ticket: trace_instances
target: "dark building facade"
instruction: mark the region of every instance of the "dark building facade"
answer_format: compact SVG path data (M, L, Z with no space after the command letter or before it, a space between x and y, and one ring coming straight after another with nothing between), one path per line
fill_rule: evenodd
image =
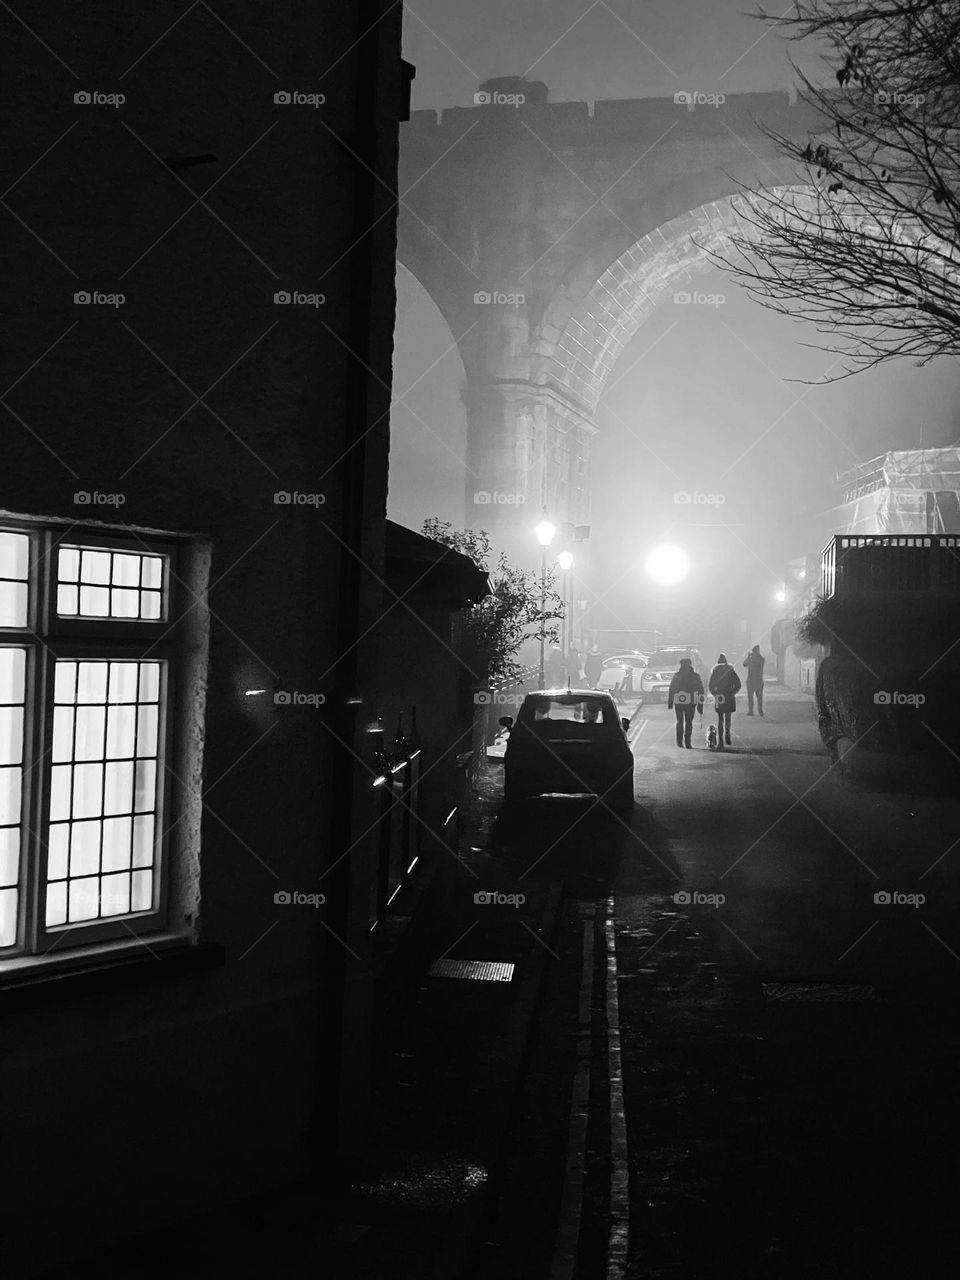
M397 136L409 85L400 56L400 8L381 0L272 7L241 0L222 12L200 6L28 3L3 18L8 106L2 156L7 248L0 493L0 983L4 1273L12 1276L94 1252L104 1243L346 1163L362 1147L364 1002L352 1000L353 967L364 954L374 849L366 833L372 763L364 735L375 656L366 636L386 607L382 583L394 291Z

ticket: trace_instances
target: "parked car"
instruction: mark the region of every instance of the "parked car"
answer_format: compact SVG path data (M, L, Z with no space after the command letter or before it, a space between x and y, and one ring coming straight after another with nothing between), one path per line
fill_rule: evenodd
M666 700L670 682L678 669L682 658L690 658L694 669L704 682L705 687L710 674L699 650L693 646L678 646L659 650L652 654L640 676L640 691L645 701L653 702Z
M547 793L597 794L613 809L628 810L633 806L633 754L625 736L630 721L620 717L612 697L603 691L543 691L527 694L520 708L514 725L512 721L504 761L504 799L509 802Z
M636 670L646 665L650 655L640 651L618 651L604 656L603 661L603 667L616 666L631 666Z

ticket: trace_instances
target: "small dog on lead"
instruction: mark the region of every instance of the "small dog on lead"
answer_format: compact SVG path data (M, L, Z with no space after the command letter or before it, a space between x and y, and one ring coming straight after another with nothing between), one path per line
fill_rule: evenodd
M711 725L707 728L706 739L706 744L709 749L713 751L717 751L719 744L717 725Z

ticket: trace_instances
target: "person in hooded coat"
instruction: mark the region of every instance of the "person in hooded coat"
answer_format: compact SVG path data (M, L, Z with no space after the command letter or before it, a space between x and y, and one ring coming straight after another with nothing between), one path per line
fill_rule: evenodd
M668 691L668 709L674 709L676 718L676 739L678 747L692 748L691 739L695 712L703 713L704 692L702 680L693 667L691 659L683 657L680 661L679 669L672 678Z
M731 745L731 717L737 708L735 696L741 687L741 681L735 670L727 660L726 655L721 653L710 675L708 687L710 693L714 696L718 719L718 749L723 750L725 745Z
M587 653L584 662L584 672L586 681L590 688L595 689L599 682L603 669L603 660L601 652L595 644Z

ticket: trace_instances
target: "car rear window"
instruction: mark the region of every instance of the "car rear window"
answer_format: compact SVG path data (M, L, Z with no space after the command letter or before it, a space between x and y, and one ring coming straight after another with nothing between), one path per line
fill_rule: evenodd
M532 710L525 718L534 723L549 722L566 722L582 724L603 723L605 713L609 710L604 703L596 699L573 700L569 699L538 699L532 706Z

